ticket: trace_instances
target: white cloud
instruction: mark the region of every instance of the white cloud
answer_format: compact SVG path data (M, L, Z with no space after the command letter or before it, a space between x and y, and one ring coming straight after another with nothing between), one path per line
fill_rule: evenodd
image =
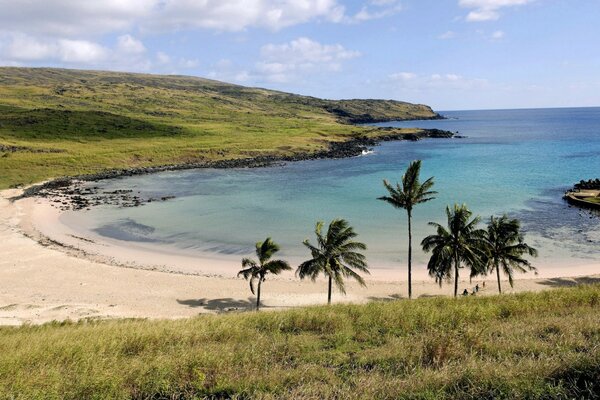
M505 34L503 31L499 30L496 31L491 34L491 38L495 40L499 40L503 38L504 38Z
M499 19L501 15L499 10L506 7L525 5L536 0L459 0L459 6L465 8L474 9L467 15L466 20L472 22L477 22L495 20Z
M253 78L252 74L245 70L239 70L235 64L230 60L226 59L222 59L212 65L207 77L213 79L230 82L243 83Z
M171 57L167 54L161 51L160 51L156 53L156 59L159 64L169 64L171 61Z
M146 48L141 41L135 38L130 35L123 35L118 37L117 42L117 50L124 53L133 54L141 54L146 52Z
M261 47L260 58L254 65L253 70L248 70L239 66L227 59L222 59L211 66L208 77L220 80L233 82L276 83L299 82L308 75L313 79L319 76L340 71L344 62L360 56L360 52L349 50L338 44L323 44L304 37L302 37L283 44L268 44Z
M0 0L0 31L63 37L74 37L95 35L116 32L124 33L136 27L143 30L211 29L221 31L240 31L253 27L260 27L276 30L314 20L322 20L341 23L345 17L345 7L336 0L47 0L43 1L23 0Z
M289 63L327 63L354 58L359 56L360 52L345 49L342 45L338 44L332 45L325 45L317 42L305 37L301 37L288 43L278 45L272 44L267 44L261 48L261 55L265 60L272 61L276 61L280 60Z
M398 81L407 81L415 79L418 76L414 73L408 72L397 72L399 73L394 73L389 76L391 80Z
M46 0L42 1L26 0L0 0L0 30L7 32L19 32L24 34L63 37L79 37L111 33L125 33L137 29L144 31L167 31L191 29L206 29L235 32L255 27L277 30L287 27L316 20L338 23L343 22L358 22L385 17L396 13L402 9L399 0L367 0L355 15L347 15L347 11L341 0Z
M29 61L52 60L68 63L90 64L100 62L106 60L110 54L110 50L96 43L84 40L56 39L41 40L27 35L17 34L11 36L7 44L3 50L3 56L13 61Z
M182 29L205 28L224 31L240 31L250 27L262 27L275 30L317 19L339 22L343 19L346 9L335 0L205 0L201 1L189 0L164 0L157 7L157 11L146 26L152 29Z
M0 58L6 60L1 64L5 65L19 63L42 62L46 64L64 64L69 67L76 67L80 66L132 71L149 71L153 64L146 54L146 48L141 41L130 35L119 36L113 46L109 47L94 41L58 38L47 38L41 39L34 36L22 34L9 34L0 36ZM166 53L156 57L159 62L169 61Z
M129 29L138 20L149 16L156 5L157 0L64 0L26 1L0 0L0 26L2 30L33 34L40 34L67 37L73 36L98 34Z
M410 72L391 73L388 77L388 81L393 83L400 89L407 91L416 92L439 89L468 90L482 88L488 85L488 81L484 79L479 79L467 78L460 75L451 73L441 74L421 75Z
M352 23L356 23L370 20L379 19L393 15L401 11L402 7L398 0L371 0L368 4L364 5L356 14L350 17L346 17L346 21Z
M30 36L17 34L19 35L13 35L11 39L3 46L3 56L8 59L16 61L35 61L44 59L56 55L56 51L49 43L45 43L38 41Z
M191 59L181 58L179 61L179 66L184 69L193 69L198 67L200 63L198 59Z
M264 76L268 81L277 82L285 82L300 74L316 70L321 71L339 71L343 61L359 57L360 53L356 51L349 50L338 44L330 45L325 45L304 37L284 44L267 44L261 48L261 61L256 64L258 72Z
M62 39L57 42L59 59L64 62L71 63L78 63L91 64L103 61L109 56L110 52L109 50L99 44L83 40L78 40Z
M446 32L438 36L438 39L446 40L451 39L456 37L456 33L453 31L446 31Z

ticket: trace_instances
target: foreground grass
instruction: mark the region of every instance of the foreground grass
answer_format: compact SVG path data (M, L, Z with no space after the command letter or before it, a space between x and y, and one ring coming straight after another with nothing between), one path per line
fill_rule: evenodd
M356 118L391 119L428 118L436 115L429 107L399 102L370 100L330 101L255 88L248 88L205 79L175 76L162 76L108 72L0 67L0 189L32 183L59 176L95 173L106 169L138 167L243 158L261 155L289 156L299 153L309 153L324 149L329 142L346 140L357 135L378 135L378 130L347 124Z
M600 391L600 286L588 286L540 293L464 299L435 298L360 305L342 305L296 309L288 311L200 317L174 321L147 321L135 320L55 324L0 329L0 398L22 399L97 399L222 398L417 398L421 399L448 398L598 398Z

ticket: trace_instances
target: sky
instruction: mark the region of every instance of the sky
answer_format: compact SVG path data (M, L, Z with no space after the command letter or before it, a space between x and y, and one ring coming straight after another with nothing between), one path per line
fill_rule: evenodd
M351 98L384 98L427 104L439 110L600 106L600 0L191 0L0 0L0 66L41 66L199 76L249 86L255 86L332 99Z

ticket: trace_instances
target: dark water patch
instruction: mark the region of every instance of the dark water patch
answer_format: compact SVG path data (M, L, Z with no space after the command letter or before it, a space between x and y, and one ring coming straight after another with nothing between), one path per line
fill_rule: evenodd
M178 243L177 247L184 250L197 250L203 252L213 253L227 255L245 255L250 254L254 251L252 247L228 243L202 242L196 244L187 242L185 243Z
M142 224L140 224L129 218L122 219L110 224L106 224L93 230L93 231L102 236L124 241L141 242L161 242L158 239L150 237L155 231L155 228Z
M584 152L580 152L564 155L561 157L568 159L588 158L595 157L600 157L600 152L598 151L582 151Z
M561 198L565 188L553 188L544 192L542 197L529 200L526 204L527 208L516 213L515 217L521 220L525 231L537 234L544 238L552 240L557 247L561 247L583 257L597 256L600 244L600 212L578 208L570 205Z

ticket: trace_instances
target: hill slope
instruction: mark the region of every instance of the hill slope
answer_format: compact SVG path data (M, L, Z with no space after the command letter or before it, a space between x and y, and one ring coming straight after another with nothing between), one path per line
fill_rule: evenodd
M238 158L260 155L287 155L321 150L331 141L345 140L355 135L369 134L373 129L349 125L349 123L412 119L427 119L440 117L427 106L394 101L370 100L325 100L256 88L250 88L200 78L40 68L0 68L0 169L4 172L0 180L0 187L28 183L67 174L93 173L106 168L123 168Z

